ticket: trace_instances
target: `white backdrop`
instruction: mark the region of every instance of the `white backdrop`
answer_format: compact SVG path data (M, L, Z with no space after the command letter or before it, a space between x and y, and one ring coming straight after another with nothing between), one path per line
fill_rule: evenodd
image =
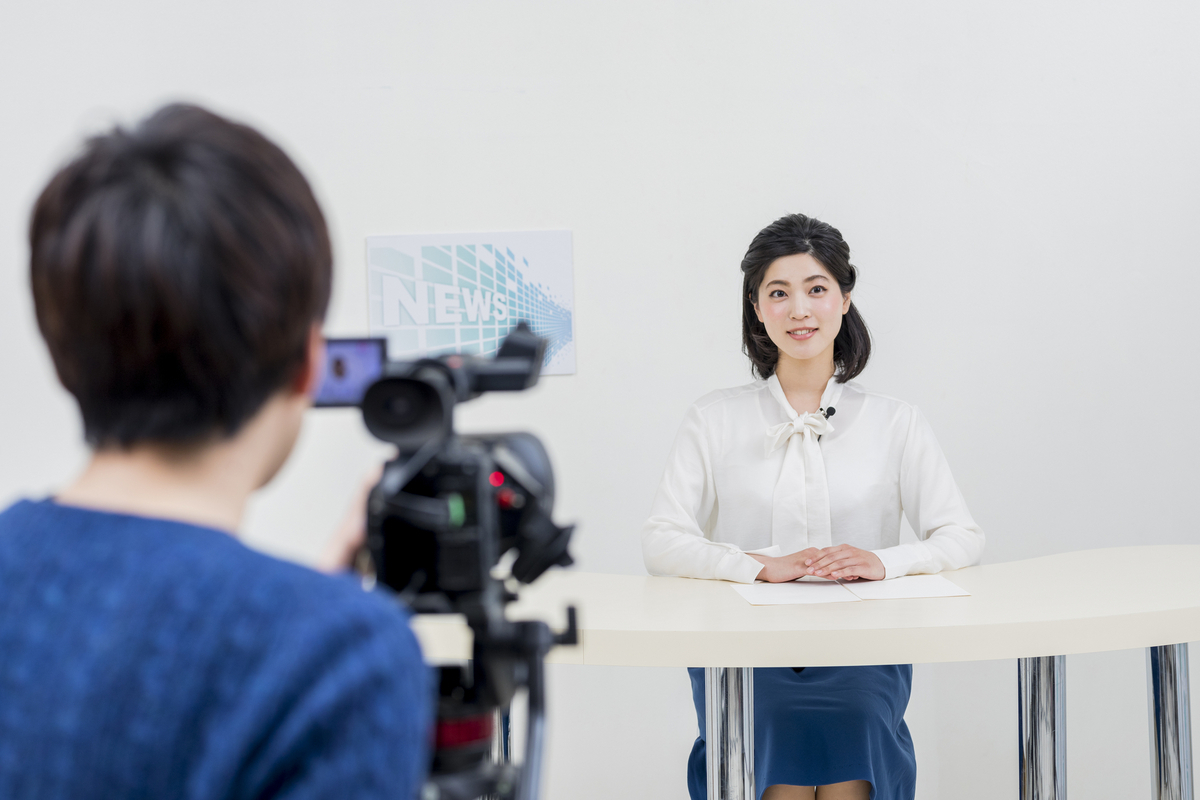
M140 116L167 99L193 99L260 126L287 148L311 178L331 222L339 267L328 331L346 335L366 331L365 236L412 231L564 229L574 230L578 375L548 379L526 396L484 398L461 411L464 429L531 429L546 439L560 474L559 518L581 523L574 552L585 571L642 572L638 535L675 429L689 403L704 392L750 379L739 345L739 259L754 233L781 214L801 210L841 227L863 276L856 298L877 339L864 384L918 404L932 422L997 562L1086 547L1198 541L1192 490L1198 477L1197 330L1189 310L1200 287L1195 244L1200 126L1200 6L1185 2L826 3L804 2L290 2L6 1L0 13L0 501L50 491L77 470L85 457L72 404L56 384L33 321L25 272L27 211L42 183L83 134ZM685 797L684 762L696 724L682 671L555 667L546 798ZM918 748L921 799L1016 796L1015 665L997 662L918 667L909 719ZM1124 798L1148 792L1144 666L1141 652L1069 658L1070 793L1083 798ZM293 461L256 503L246 529L251 543L298 560L314 558L362 470L382 454L351 411L314 413Z

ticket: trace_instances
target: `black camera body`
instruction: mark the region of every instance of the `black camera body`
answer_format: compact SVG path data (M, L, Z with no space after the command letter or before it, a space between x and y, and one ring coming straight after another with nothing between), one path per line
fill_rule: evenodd
M568 630L555 635L543 621L508 621L504 606L516 598L515 585L530 583L551 567L572 564L567 548L574 529L553 523L554 479L549 457L540 441L530 434L459 435L454 432L454 406L488 391L521 391L537 383L546 344L522 323L509 334L493 361L459 356L386 364L360 400L365 423L373 435L398 447L398 456L385 467L368 503L367 546L377 582L393 590L417 613L462 613L475 636L470 667L440 667L437 737L431 775L422 797L446 800L469 800L485 795L532 800L537 796L544 725L544 656L554 645L576 643L574 608L568 608ZM520 770L491 758L495 721L520 687L527 687L529 708L525 761Z

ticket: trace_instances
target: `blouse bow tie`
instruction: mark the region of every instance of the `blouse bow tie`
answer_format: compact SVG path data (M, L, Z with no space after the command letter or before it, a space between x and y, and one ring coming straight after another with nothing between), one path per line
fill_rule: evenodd
M831 545L831 529L828 486L819 437L833 432L834 428L823 413L804 413L769 429L768 455L781 447L786 447L781 472L774 491L772 519L772 541L786 554L812 547L823 548Z
M768 448L768 453L787 445L792 436L798 435L806 439L813 436L821 436L832 432L834 428L825 415L821 413L806 413L771 428L768 433L770 441Z

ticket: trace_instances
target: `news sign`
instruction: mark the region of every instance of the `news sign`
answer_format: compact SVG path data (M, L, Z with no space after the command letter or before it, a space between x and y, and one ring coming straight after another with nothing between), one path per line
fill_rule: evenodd
M542 374L574 374L573 294L572 244L571 231L532 231L368 236L367 255L370 336L387 339L389 358L396 359L457 353L493 356L506 334L520 321L526 321L536 334L549 340Z

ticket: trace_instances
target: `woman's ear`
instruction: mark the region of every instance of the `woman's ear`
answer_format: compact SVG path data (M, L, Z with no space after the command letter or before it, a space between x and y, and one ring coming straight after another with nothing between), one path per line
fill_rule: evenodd
M850 307L851 303L851 293L848 292L844 294L842 314L845 315L848 311Z
M752 295L748 295L748 299L751 303L753 307L758 320L761 324L763 322L763 318L761 312L760 312L758 303L754 299Z

